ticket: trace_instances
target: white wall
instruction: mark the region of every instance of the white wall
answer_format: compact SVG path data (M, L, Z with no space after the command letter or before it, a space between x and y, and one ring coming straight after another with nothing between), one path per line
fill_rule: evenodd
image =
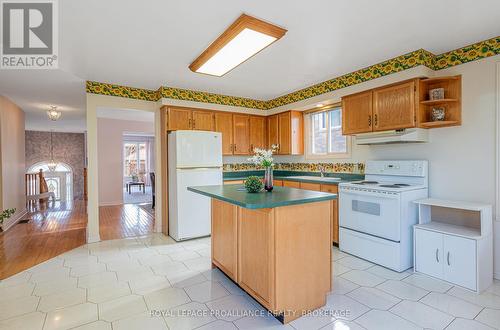
M342 96L394 82L420 76L433 76L462 75L462 126L436 129L430 129L430 142L423 144L382 145L376 146L358 146L353 142L351 159L332 159L328 161L358 161L388 159L424 159L429 161L430 169L430 196L439 198L485 202L494 205L496 204L496 112L497 88L496 84L497 74L496 67L500 60L500 55L435 72L423 67L416 68L336 91L272 110L268 113L275 113L291 109L302 110L312 108L319 102L339 102ZM500 279L500 220L496 225L495 264L496 277ZM306 162L303 156L276 156L277 162ZM247 157L224 157L224 163L245 162Z
M124 133L145 133L153 135L155 131L155 127L154 123L111 119L105 118L98 118L97 125L98 153L99 202L99 206L123 204L123 145Z
M16 213L9 219L4 221L3 229L6 230L13 225L26 214L25 177L25 113L14 102L3 96L0 96L0 212L5 209L16 208Z

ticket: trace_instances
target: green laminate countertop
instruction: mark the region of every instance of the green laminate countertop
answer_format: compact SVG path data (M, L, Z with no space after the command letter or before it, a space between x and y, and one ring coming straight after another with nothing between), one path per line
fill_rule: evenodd
M364 175L358 174L334 173L328 173L326 177L337 177L341 179L337 181L327 180L322 180L319 173L313 172L305 172L291 171L275 170L274 173L274 180L281 180L312 183L336 185L340 183L345 182L359 181L364 179ZM246 180L250 175L263 176L265 171L242 171L240 172L225 172L223 180L226 181L242 180ZM296 176L314 176L314 179L298 178Z
M274 187L273 191L269 193L264 191L259 193L248 193L242 185L214 185L212 186L205 186L187 187L190 191L221 200L242 207L250 209L254 209L271 208L331 200L338 198L336 194L284 187Z

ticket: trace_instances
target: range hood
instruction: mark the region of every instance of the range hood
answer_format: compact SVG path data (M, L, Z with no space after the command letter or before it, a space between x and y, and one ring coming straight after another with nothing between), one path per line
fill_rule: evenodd
M359 134L355 135L356 139L356 144L361 145L391 144L400 143L417 143L428 142L428 129L412 128L407 129L394 130L379 132L367 133Z

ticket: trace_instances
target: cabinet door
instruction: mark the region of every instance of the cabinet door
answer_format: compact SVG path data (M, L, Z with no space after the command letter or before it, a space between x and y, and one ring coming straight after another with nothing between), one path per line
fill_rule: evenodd
M171 131L180 130L190 130L192 127L191 122L192 124L192 110L185 108L168 108L167 117L167 130Z
M238 225L238 284L248 292L256 299L267 308L271 308L273 301L274 286L273 288L274 278L274 209L264 209L254 210L243 208L239 208L240 215Z
M259 116L251 116L249 120L250 130L250 147L251 153L253 153L254 148L258 148L265 149L266 147L266 118Z
M372 100L372 92L370 91L347 96L342 98L342 129L343 135L370 132L372 131L372 109L373 105Z
M237 206L214 199L212 199L212 226L211 230L212 242L212 259L215 264L224 270L225 273L231 278L236 281L237 279Z
M278 154L286 155L291 153L291 112L286 112L284 113L278 114L278 118L279 144Z
M321 185L317 183L314 183L300 182L300 188L305 190L320 191L321 191Z
M339 244L339 229L338 206L338 199L336 199L331 201L331 209L332 231L332 242L338 244ZM331 193L338 194L338 187L337 185L327 184L321 184L321 191Z
M233 116L231 113L217 112L215 114L215 131L222 133L222 155L233 155Z
M267 124L268 140L267 138L268 144L268 148L272 148L273 145L278 146L279 142L279 138L278 115L273 115L268 117L267 118Z
M249 120L250 116L247 115L233 114L233 132L234 136L233 155L246 155L250 154L249 126Z
M192 113L192 128L196 130L210 131L214 131L214 115L212 112L208 111L193 110Z
M476 290L476 241L469 239L455 236L443 235L444 247L444 280L468 288L472 290Z
M379 89L373 91L373 131L381 131L415 127L415 108L415 81L405 83L391 86Z
M436 233L431 231L416 229L415 232L415 262L417 271L439 278L442 278L443 274L443 255L444 257L443 248L443 238L442 234Z
M283 180L282 182L284 187L299 188L300 190L300 182L293 181L289 181Z

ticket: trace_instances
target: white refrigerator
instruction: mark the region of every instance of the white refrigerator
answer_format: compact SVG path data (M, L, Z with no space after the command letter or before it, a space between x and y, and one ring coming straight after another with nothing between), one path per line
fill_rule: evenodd
M222 164L222 133L205 131L175 131L168 134L168 159L169 211L169 234L174 240L178 241L211 235L211 203L210 198L188 191L187 186L223 185Z

